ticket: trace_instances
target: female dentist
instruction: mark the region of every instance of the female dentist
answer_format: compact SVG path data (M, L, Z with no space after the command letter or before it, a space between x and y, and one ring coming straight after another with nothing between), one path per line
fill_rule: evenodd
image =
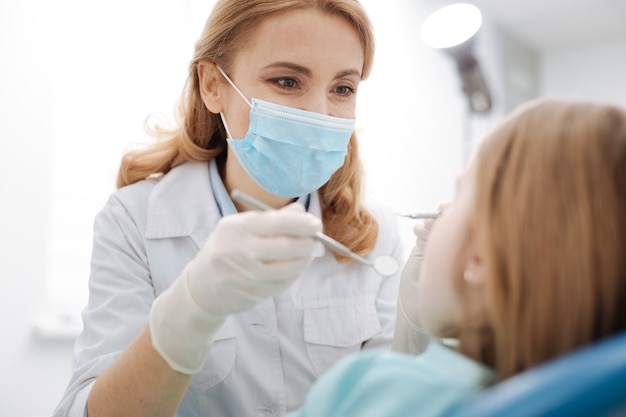
M361 5L355 0L247 0L221 0L215 5L196 47L178 114L179 126L175 130L156 129L157 142L150 148L125 154L119 171L118 188L95 219L89 302L83 313L84 330L76 342L73 376L53 417L157 416L248 416L281 415L300 406L311 384L337 360L363 348L391 347L400 274L384 278L367 266L324 250L311 237L321 230L363 256L391 254L401 262L403 253L393 213L365 199L362 191L363 175L353 128L358 85L371 71L374 44L371 25ZM278 210L255 212L228 197L237 188Z

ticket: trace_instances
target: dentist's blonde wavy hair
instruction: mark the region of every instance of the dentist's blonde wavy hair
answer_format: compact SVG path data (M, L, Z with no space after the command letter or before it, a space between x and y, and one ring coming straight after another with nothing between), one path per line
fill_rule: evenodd
M476 160L476 188L473 223L471 229L482 254L486 271L486 313L482 326L464 324L459 339L461 352L493 367L504 378L620 331L626 330L626 112L614 106L586 103L542 100L525 105L496 129L482 144ZM461 289L464 281L459 277L456 287Z
M344 18L353 26L361 41L364 54L363 79L369 75L373 59L374 47L373 31L366 12L357 0L218 0L196 45L186 84L178 106L177 117L179 127L173 129L153 128L152 132L160 140L147 148L128 152L123 157L118 173L117 188L157 175L163 175L184 162L199 162L224 158L227 150L226 134L219 116L208 111L201 98L197 68L200 61L207 60L216 64L229 73L234 56L254 33L260 23L267 18L276 14L299 9L313 9ZM325 232L361 255L371 251L375 244L379 225L363 204L363 169L359 156L356 136L353 132L344 164L319 191L322 209ZM349 258L336 255L339 261L349 261Z

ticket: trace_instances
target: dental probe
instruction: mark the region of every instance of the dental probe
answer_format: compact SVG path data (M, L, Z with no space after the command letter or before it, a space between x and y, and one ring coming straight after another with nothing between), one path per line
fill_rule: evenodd
M397 215L402 216L400 217L405 217L413 219L435 219L439 217L441 213L416 213L402 214L398 213Z
M380 274L384 276L390 276L397 272L399 267L396 259L389 255L383 254L376 257L373 262L353 252L344 245L332 238L318 231L313 237L325 246L330 249L341 255L349 257L355 260L372 267ZM231 192L231 198L258 210L266 211L275 210L268 205L255 199L239 190L236 189Z

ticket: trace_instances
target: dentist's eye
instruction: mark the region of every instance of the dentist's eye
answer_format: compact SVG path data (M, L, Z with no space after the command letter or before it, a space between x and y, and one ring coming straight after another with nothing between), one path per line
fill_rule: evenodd
M295 88L298 86L298 82L295 79L291 78L277 78L279 79L272 80L277 86L283 89L290 90Z
M355 89L351 87L347 86L341 86L336 88L335 87L335 92L341 96L349 96L355 93Z

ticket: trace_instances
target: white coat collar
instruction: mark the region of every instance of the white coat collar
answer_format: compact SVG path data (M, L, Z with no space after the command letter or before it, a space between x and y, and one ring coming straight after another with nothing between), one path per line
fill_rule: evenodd
M211 189L208 162L193 163L189 162L173 168L170 172L159 179L149 197L147 211L147 220L145 236L148 239L157 239L190 236L199 247L201 247L215 227L221 216L220 212ZM321 217L321 210L318 193L314 192L310 196L308 212L319 218Z
M169 173L160 178L151 193L148 202L146 232L146 238L154 239L191 236L196 244L201 247L221 217L210 186L208 165L205 161L196 163L185 163L172 169Z

